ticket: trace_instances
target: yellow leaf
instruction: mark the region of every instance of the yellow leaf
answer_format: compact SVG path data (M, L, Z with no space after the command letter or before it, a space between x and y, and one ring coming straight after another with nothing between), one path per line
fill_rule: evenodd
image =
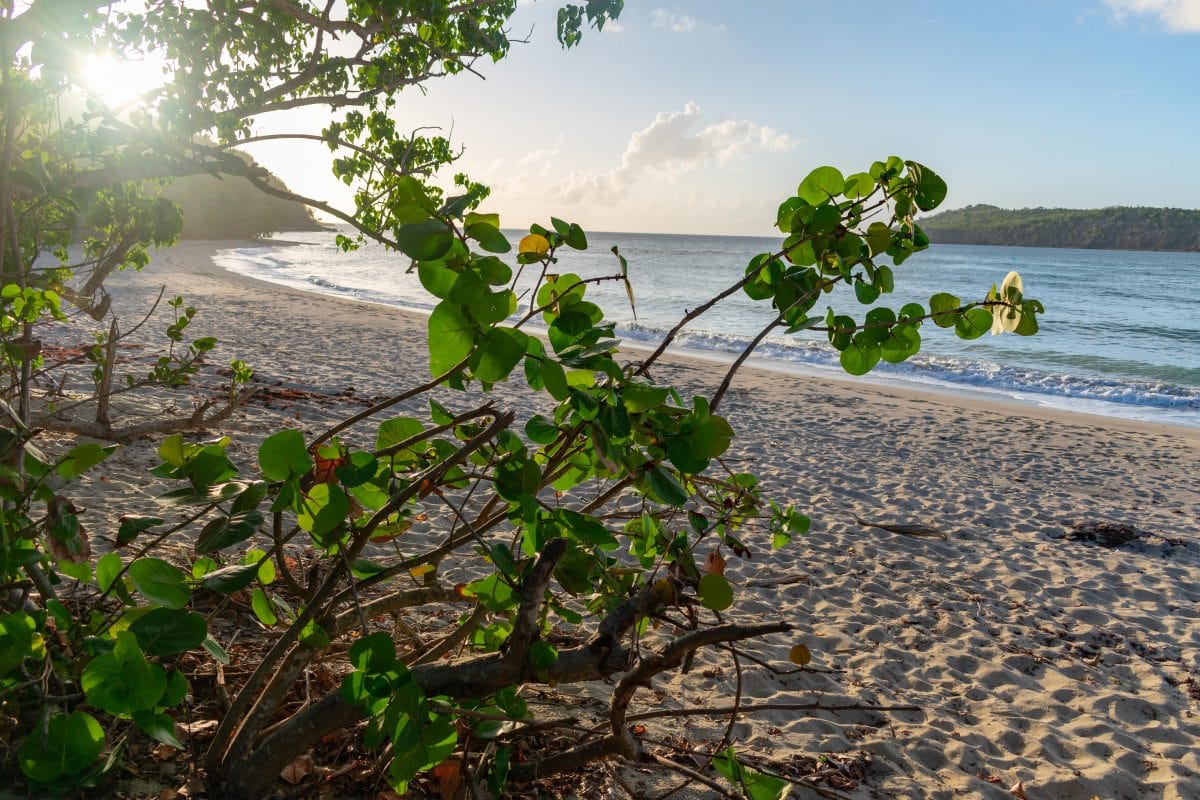
M677 594L673 584L669 579L664 578L660 578L653 583L651 591L657 600L664 605L674 605L677 601Z
M414 578L418 578L436 570L436 566L432 564L422 564L410 569L410 575Z
M521 239L518 246L518 251L520 254L531 253L541 256L547 254L550 249L550 243L547 238L539 234L529 234Z
M797 644L790 649L789 656L789 660L797 665L804 666L810 663L812 659L812 654L808 647L803 644Z

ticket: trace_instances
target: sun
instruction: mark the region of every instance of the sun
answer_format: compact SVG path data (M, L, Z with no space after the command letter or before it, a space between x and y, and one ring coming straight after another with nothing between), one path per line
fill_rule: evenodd
M163 85L164 79L161 61L156 59L126 60L107 52L96 52L87 56L78 68L78 76L85 91L103 102L112 109L118 111L125 110L135 104L146 94Z

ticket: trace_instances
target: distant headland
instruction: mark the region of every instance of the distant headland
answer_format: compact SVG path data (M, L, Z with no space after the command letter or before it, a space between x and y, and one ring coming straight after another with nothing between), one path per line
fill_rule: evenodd
M181 206L184 220L181 238L188 240L227 239L260 239L284 231L313 231L327 229L314 219L310 211L301 204L265 194L241 176L216 177L202 174L177 178L163 190L163 195ZM267 182L286 189L282 180L268 172ZM259 166L247 154L238 154L252 166Z
M1007 209L981 204L944 212L921 219L920 224L934 243L942 243L1097 249L1200 251L1200 211L1175 208L1120 207L1086 210L1053 208Z

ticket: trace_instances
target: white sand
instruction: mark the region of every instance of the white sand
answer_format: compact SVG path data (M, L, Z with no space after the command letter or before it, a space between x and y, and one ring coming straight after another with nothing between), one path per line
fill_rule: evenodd
M786 619L798 627L793 636L747 648L787 670L787 648L804 641L822 670L780 676L745 662L745 701L915 704L921 713L765 713L744 718L735 729L742 749L778 762L827 752L871 756L865 779L838 791L848 797L1008 797L1019 782L1030 799L1200 798L1200 552L1200 431L933 395L846 381L825 381L746 369L722 409L740 434L730 461L763 477L767 495L797 504L815 519L811 535L774 554L752 533L753 561L731 560L729 574L741 592L734 619ZM200 308L193 332L221 337L214 364L241 355L267 383L331 392L354 386L355 396L384 396L424 378L424 318L380 306L337 300L231 275L211 266L212 244L194 243L155 256L152 269L114 282L115 303L132 318L164 283ZM82 486L90 530L111 537L116 516L157 493L143 470L155 461L146 442L115 458ZM314 432L356 406L342 400L249 407L231 420L235 457L250 466L258 438L283 424ZM732 697L733 664L726 655L710 654L690 674L663 678L656 685L665 707L726 704ZM1060 539L1078 521L1129 523L1154 535L1146 543L1114 550ZM676 358L655 374L695 391L715 386L722 369ZM861 526L854 517L870 522L922 524L947 533L944 542ZM697 744L703 731L719 732L718 722L691 719L668 730Z

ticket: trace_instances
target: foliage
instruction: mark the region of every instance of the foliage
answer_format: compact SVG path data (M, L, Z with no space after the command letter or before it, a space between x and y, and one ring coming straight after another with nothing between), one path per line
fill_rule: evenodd
M924 219L923 227L940 242L950 243L1102 249L1200 251L1200 211L1171 208L1121 207L1087 210L1041 208L1010 210L988 205L975 205L956 210L942 212Z
M290 3L255 6L168 4L84 22L81 28L167 51L175 77L140 123L100 109L80 141L115 143L107 169L121 161L126 182L100 193L103 206L140 219L168 208L136 194L148 176L217 171L242 176L270 195L286 194L227 148L253 139L252 117L312 103L352 109L319 137L337 151L332 168L357 189L357 209L344 217L404 255L437 303L428 321L429 378L311 438L288 428L265 436L252 466L235 464L226 437L201 442L175 434L160 442L154 476L172 486L158 500L186 516L173 526L154 515L125 517L116 533L117 551L95 554L62 485L106 458L112 449L86 443L50 459L33 444L24 401L0 430L0 580L13 591L0 612L0 687L21 709L21 773L38 792L94 786L111 772L131 731L179 748L172 715L191 690L181 656L228 662L217 623L258 624L271 646L241 685L201 760L214 794L261 797L281 769L327 734L367 718L363 744L385 754L388 781L400 792L420 773L455 763L468 780L499 794L507 784L578 767L607 754L638 762L652 759L625 720L637 690L705 648L785 632L787 623L740 624L723 616L737 607L738 586L725 575L725 561L765 546L783 547L809 527L804 514L761 497L756 477L725 465L735 432L720 411L734 374L768 331L823 331L853 375L916 353L927 321L970 339L991 330L1033 334L1040 309L1013 273L977 303L944 294L894 310L875 304L893 289L896 270L929 242L915 218L945 198L945 182L924 165L892 157L848 176L829 166L815 169L779 207L780 248L754 257L727 290L689 313L653 353L637 365L620 361L613 325L588 297L591 284L617 280L634 296L630 266L617 251L613 275L584 279L566 270L569 254L589 246L582 227L553 217L513 245L501 231L499 217L479 211L488 191L460 175L449 190L428 177L455 156L444 139L399 133L388 113L395 90L505 55L511 3L361 3L339 8ZM687 397L649 372L684 326L738 290L763 303L763 329L710 396ZM591 682L610 693L610 731L562 752L517 761L513 744L535 728L521 687ZM57 290L28 270L45 220L33 226L19 277L3 295L10 333L57 312ZM463 610L435 642L398 641L379 620L426 605ZM715 746L712 767L750 798L780 796L784 781L740 760L727 739ZM559 15L559 37L566 45L621 12L620 0L590 0ZM289 697L311 664L345 652L340 687L297 707ZM123 251L111 225L96 247L134 263L137 242L166 241L178 228L137 232ZM530 310L517 318L514 274L537 272ZM195 312L178 299L167 336L175 345ZM850 296L869 309L859 318L820 304ZM186 563L162 558L172 536L189 537ZM29 373L30 357L13 350L12 367ZM415 535L417 518L433 521L433 537ZM322 555L315 565L297 562L305 547ZM458 570L472 579L450 586L443 577ZM803 664L809 652L796 644L790 658ZM42 194L19 197L36 213ZM321 43L335 34L343 40L336 52ZM79 150L55 170L74 169ZM521 384L524 397L495 387Z

